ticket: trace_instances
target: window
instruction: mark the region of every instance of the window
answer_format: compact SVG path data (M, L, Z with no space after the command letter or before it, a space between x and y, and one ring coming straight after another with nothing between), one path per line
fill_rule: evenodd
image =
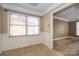
M16 36L19 35L17 36L22 35L26 35L26 17L22 15L16 14L11 13L10 16L10 36Z
M76 22L76 35L79 36L79 22Z
M9 26L10 24L9 29L10 31L9 32L10 36L15 36L28 35L34 35L39 34L39 17L33 16L27 16L19 14L13 13L8 14L10 15L10 19Z
M38 19L39 21L38 17L30 16L28 16L27 19L27 34L30 35L35 34L39 34L39 30L38 32L39 28L39 24Z

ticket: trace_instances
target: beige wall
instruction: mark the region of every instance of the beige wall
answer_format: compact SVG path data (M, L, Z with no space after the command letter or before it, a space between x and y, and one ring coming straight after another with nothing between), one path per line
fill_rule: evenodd
M54 19L53 24L54 29L53 27L54 31L53 29L54 38L64 37L68 36L68 22L56 19Z
M8 29L7 31L8 27L7 24L8 26L7 21L8 19L7 18L8 14L7 16L7 11L2 11L2 33L7 33Z
M1 6L0 8L0 34L1 32Z
M47 14L41 17L42 23L42 24L41 28L42 32L48 32L49 34L50 30L50 13ZM52 20L53 20L53 19L52 18Z
M76 21L71 21L73 22L69 22L69 36L76 36Z
M43 32L43 20L41 16L40 19L40 31Z
M2 11L5 9L1 8L0 9L0 33L7 33L7 12L6 11Z

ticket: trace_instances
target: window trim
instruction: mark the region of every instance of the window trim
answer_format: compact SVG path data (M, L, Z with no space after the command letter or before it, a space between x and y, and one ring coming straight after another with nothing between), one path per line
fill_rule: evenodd
M35 36L40 35L40 17L39 16L35 16L33 17L38 17L38 34L36 34L28 35L28 31L27 27L28 29L27 25L28 27L27 22L27 18L28 16L32 16L34 15L29 15L23 14L16 12L12 12L8 11L7 15L8 14L7 20L8 18L7 22L8 20L7 24L8 22L8 36L11 37L17 37L30 36ZM24 35L19 35L11 36L10 33L10 14L15 14L24 15L26 18L26 34Z
M79 22L79 20L75 22L75 36L78 37L79 37L79 35L77 35L77 22Z
M37 36L37 35L40 35L40 17L38 17L38 25L26 25L27 27L28 28L28 26L38 26L38 34L32 34L32 35L29 35L27 34L27 36ZM27 29L27 33L28 33L28 29ZM26 16L26 19L29 15L28 16ZM36 16L34 16L35 18ZM30 15L31 16L31 15ZM26 22L27 22L27 21Z
M10 20L11 22L10 18L10 14L21 15L23 15L23 14L13 12L9 12L9 24L8 22L9 26L9 36L11 37L15 37L19 36L17 37L22 36L26 36L26 34L24 35L13 35L15 36L10 35L10 25L11 27ZM26 27L26 25L24 26ZM26 15L24 15L24 16L25 16ZM25 21L26 21L26 20L25 19ZM26 29L26 30L27 30L28 29Z

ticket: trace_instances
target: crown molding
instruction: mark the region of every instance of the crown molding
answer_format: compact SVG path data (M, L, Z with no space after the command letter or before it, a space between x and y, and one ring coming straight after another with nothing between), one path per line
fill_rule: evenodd
M55 16L52 18L62 20L67 22L71 22L69 20L61 17Z
M9 9L14 11L18 11L23 13L35 15L40 16L42 16L50 12L51 10L52 14L59 11L60 10L69 6L73 4L71 3L60 3L53 5L47 9L43 12L42 13L36 12L32 10L26 9L16 5L12 5L3 3L4 4L0 4L3 8Z
M55 4L51 5L51 7L47 8L45 11L40 13L41 12L37 12L32 10L26 9L16 5L12 4L8 4L2 3L4 4L0 4L3 8L8 9L15 11L17 11L29 14L33 14L38 16L42 16L49 12L55 8L62 4L63 3Z
M24 13L29 14L40 16L41 16L41 13L36 12L32 10L26 9L15 5L11 5L7 4L3 3L5 4L0 4L3 8L14 11L18 12L16 11Z
M62 20L68 22L79 21L77 20L73 20L69 19L71 20L68 19L56 16L53 16L54 19L57 19Z
M66 3L64 4L63 4L58 7L51 12L54 13L55 13L65 8L67 8L67 7L72 5L73 4L75 3Z

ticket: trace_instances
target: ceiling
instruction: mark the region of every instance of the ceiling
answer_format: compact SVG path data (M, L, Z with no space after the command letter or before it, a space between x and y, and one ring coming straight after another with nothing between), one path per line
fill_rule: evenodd
M60 17L68 20L71 21L79 20L79 3L76 3L67 8L55 14L56 17Z
M0 5L5 8L8 9L21 12L35 15L40 16L44 15L52 10L53 10L62 4L64 3L1 3Z

